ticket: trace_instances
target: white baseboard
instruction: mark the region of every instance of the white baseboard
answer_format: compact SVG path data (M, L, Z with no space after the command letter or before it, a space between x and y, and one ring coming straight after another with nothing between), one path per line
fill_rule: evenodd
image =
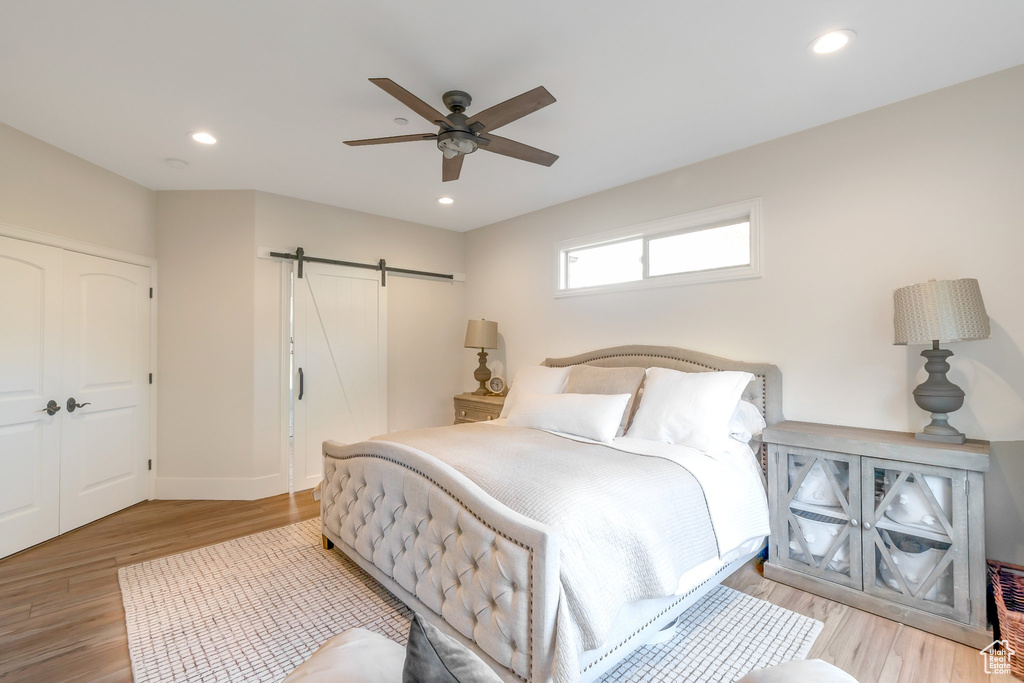
M282 475L275 474L269 476L250 478L165 478L157 477L155 481L155 498L165 500L252 500L277 495L288 491L282 487Z

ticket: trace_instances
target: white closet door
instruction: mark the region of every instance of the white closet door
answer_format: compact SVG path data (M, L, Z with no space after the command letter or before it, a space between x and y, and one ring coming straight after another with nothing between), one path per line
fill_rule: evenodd
M303 279L295 278L295 372L293 393L295 410L295 436L293 466L293 489L300 490L315 486L322 476L322 442L328 439L348 444L387 432L386 288L380 286L380 275L375 271L318 264L305 264Z
M0 236L0 558L57 535L59 525L58 509L61 411L50 417L44 409L51 399L62 409L61 366L62 250Z
M71 252L64 252L63 394L65 402L72 398L83 407L70 411L73 405L63 405L60 492L60 532L65 532L145 499L147 492L149 374L150 342L150 272L149 268Z

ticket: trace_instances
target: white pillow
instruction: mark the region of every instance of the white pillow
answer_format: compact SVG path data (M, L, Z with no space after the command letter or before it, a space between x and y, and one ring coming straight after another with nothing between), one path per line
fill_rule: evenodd
M508 417L510 410L520 395L524 393L545 394L559 394L564 392L571 367L557 368L535 365L524 365L519 368L510 387L509 392L504 402L500 417Z
M730 423L745 388L754 376L748 372L720 371L689 373L655 367L648 369L640 406L627 433L628 437L686 445L709 454L715 454L723 448L728 437Z
M528 427L571 434L602 442L611 442L616 435L624 410L632 395L628 394L542 394L522 393L514 404L507 418L507 426Z
M749 401L741 400L736 409L730 423L729 431L732 438L746 444L753 438L760 435L766 423L758 408Z

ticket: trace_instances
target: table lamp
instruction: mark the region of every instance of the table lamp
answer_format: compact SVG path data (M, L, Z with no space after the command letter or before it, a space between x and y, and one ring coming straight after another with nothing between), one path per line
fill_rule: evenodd
M960 444L965 442L966 436L948 424L948 414L963 406L965 394L962 389L948 380L946 374L950 368L947 359L954 354L946 349L940 349L938 344L989 338L990 325L977 279L939 280L934 280L897 289L894 293L894 344L901 345L931 343L932 347L921 352L926 361L927 380L918 386L913 393L918 406L931 413L931 421L916 438L925 441Z
M489 393L486 384L491 377L491 373L486 364L488 354L485 349L497 349L498 327L495 321L480 320L469 320L464 344L465 348L478 348L479 365L473 376L479 383L479 388L472 393L476 395L485 395Z

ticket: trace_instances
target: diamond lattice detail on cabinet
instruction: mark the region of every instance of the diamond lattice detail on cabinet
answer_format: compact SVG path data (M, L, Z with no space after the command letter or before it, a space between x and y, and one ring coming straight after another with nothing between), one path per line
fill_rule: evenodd
M797 539L790 542L790 550L803 553L807 563L817 568L847 573L849 569L849 551L845 549L849 541L850 529L847 523L833 517L804 510L798 516L794 509L794 500L805 483L811 478L823 478L848 518L853 518L847 494L834 469L835 463L817 456L804 456L808 459L800 466L788 492L788 521L792 530L790 538ZM830 543L824 551L820 552L822 542ZM820 533L828 535L820 539L816 535ZM814 553L815 546L820 550Z
M952 600L952 577L949 571L955 556L952 541L954 534L949 516L950 511L939 502L936 492L944 498L948 492L949 480L939 477L927 477L923 474L910 471L902 471L893 479L894 471L884 473L883 486L889 486L875 511L875 517L879 522L875 545L883 561L879 564L879 573L886 586L895 591L914 598L947 604Z

